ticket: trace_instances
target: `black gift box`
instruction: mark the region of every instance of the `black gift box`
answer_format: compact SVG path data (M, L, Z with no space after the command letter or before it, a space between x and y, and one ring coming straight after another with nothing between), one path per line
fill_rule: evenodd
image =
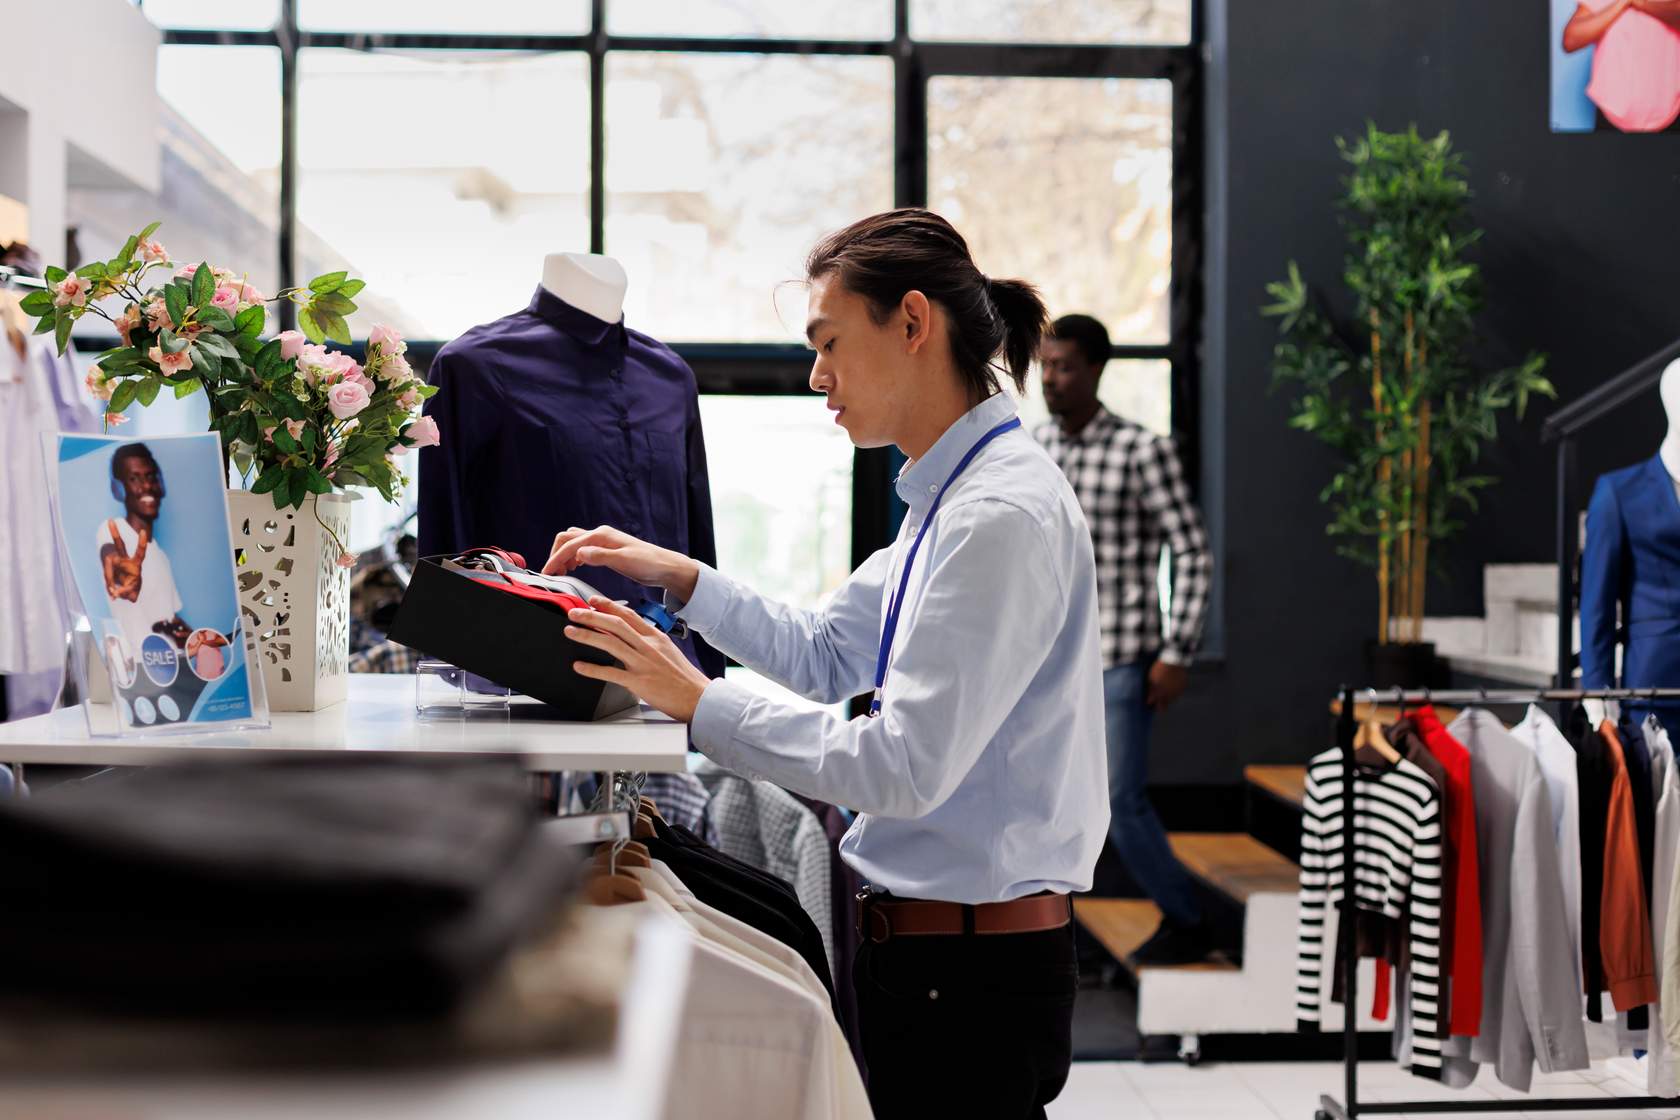
M420 558L388 634L391 639L550 705L556 719L591 720L619 712L635 703L626 690L580 676L571 668L574 661L617 664L608 654L570 639L563 633L568 620L560 607L505 592L443 566L444 556Z

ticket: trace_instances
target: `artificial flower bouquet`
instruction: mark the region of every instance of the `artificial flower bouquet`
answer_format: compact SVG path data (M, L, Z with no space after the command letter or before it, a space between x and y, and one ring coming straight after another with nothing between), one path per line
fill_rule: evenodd
M269 298L233 271L203 263L175 268L163 246L152 239L160 224L155 222L128 240L112 260L46 270L47 289L24 297L21 308L38 319L36 334L54 332L59 353L66 351L73 323L90 312L109 320L123 344L100 355L87 377L89 389L106 403L106 424L118 424L133 401L149 407L166 386L179 398L203 389L209 401L210 428L221 435L224 450L254 493L271 493L276 508L302 508L307 498L351 485L371 487L393 502L406 483L397 460L411 448L438 444L440 432L432 418L417 415L422 402L437 390L419 379L405 357L406 344L396 331L376 324L369 333L364 362L323 345L329 339L349 345L347 318L364 283L336 271ZM294 303L300 328L264 340L269 303ZM108 299L121 302L118 315L100 304Z

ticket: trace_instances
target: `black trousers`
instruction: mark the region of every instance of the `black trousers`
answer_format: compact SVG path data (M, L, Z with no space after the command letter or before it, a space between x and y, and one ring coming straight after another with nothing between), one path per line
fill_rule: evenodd
M864 940L858 952L854 972L870 1100L877 1120L959 1115L968 1120L1025 1120L1044 1117L1044 1106L1063 1090L1071 1062L1071 1022L1078 975L1072 925L1046 932L998 935L902 936L879 943Z

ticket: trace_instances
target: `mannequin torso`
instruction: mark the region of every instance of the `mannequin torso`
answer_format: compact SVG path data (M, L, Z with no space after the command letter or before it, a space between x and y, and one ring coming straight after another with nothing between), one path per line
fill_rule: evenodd
M544 260L542 287L569 305L605 322L616 323L622 318L624 297L627 289L627 275L622 265L613 258L600 255L573 253L548 254Z

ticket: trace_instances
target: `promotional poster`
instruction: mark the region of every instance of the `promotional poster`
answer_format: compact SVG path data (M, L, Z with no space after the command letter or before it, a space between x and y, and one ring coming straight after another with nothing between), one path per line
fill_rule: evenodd
M134 441L111 437L60 434L57 445L56 482L60 547L111 681L114 701L124 729L158 729L176 725L213 725L251 719L254 707L237 600L218 435L206 433Z

